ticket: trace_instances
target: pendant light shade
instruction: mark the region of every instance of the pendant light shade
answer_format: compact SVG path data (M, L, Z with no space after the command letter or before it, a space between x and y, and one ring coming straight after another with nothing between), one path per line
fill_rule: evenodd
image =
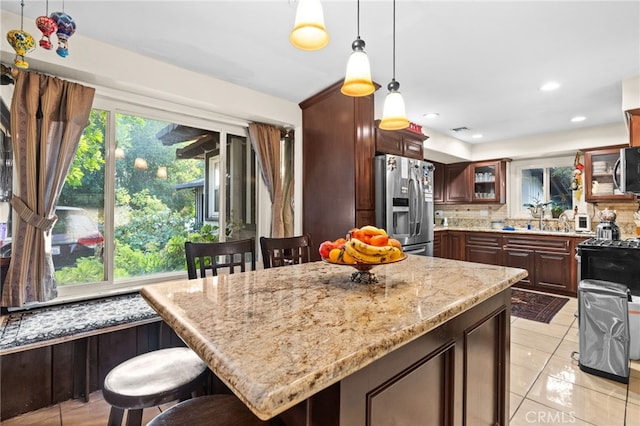
M325 26L322 6L319 0L299 0L294 27L290 35L290 42L296 47L302 50L308 50L308 51L321 49L327 45L329 41L329 36Z
M409 121L406 116L405 104L402 96L399 90L399 83L392 79L388 86L389 93L386 96L383 108L383 117L379 124L379 128L386 130L397 130L407 128L409 125Z
M393 76L391 81L388 85L389 92L385 100L383 110L383 116L378 127L384 130L397 130L407 128L409 125L409 121L406 116L405 104L399 89L400 85L395 79L395 0L393 2Z
M354 97L367 96L375 91L375 87L371 79L370 64L365 51L365 42L360 38L359 25L359 0L357 1L357 37L352 44L352 53L348 61L344 82L341 88L341 92L346 95Z

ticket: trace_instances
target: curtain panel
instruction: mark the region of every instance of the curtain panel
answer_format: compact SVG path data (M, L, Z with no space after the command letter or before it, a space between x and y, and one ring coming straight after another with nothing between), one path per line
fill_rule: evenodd
M288 181L283 181L280 165L281 153L280 145L281 141L281 132L279 128L271 125L260 123L249 123L249 130L250 138L257 154L262 176L270 196L272 205L271 236L276 238L292 236L293 232L292 220L293 218L291 194L293 190L292 176L287 177Z
M11 107L11 127L15 158L14 163L17 178L11 203L15 212L11 261L2 292L2 306L19 307L31 302L45 302L58 296L51 253L51 230L57 218L54 214L59 196L72 163L82 134L89 121L89 115L96 89L34 72L18 70Z

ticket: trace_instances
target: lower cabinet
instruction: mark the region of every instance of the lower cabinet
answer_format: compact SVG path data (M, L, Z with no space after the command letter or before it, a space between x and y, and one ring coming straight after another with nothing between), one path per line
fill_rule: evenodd
M458 260L466 260L465 245L465 236L466 232L460 231L448 231L447 238L447 258Z
M434 240L434 256L481 263L506 266L524 269L528 270L528 276L514 286L527 289L541 291L577 297L577 263L574 256L576 245L584 239L567 235L517 234L507 234L500 232L482 232L446 230L436 232Z
M502 265L502 236L498 234L486 233L473 233L471 232L466 234L465 245L465 259L469 261L474 262L496 265Z
M505 236L503 242L503 265L527 269L529 273L528 280L519 282L516 286L537 290L575 296L577 295L577 265L573 255L575 248L575 238L568 236L553 236L539 235L519 236Z
M509 334L509 307L510 293L507 289L417 339L399 348L341 381L339 394L340 420L336 423L307 421L301 424L326 426L332 424L373 426L382 425L509 425L509 367L510 363Z

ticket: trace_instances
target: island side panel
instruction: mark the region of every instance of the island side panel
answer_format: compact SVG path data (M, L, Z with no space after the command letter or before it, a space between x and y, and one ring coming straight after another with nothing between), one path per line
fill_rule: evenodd
M474 424L507 425L509 416L510 308L510 289L506 289L427 334L413 341L344 379L340 383L340 424L373 426L390 424L453 425Z

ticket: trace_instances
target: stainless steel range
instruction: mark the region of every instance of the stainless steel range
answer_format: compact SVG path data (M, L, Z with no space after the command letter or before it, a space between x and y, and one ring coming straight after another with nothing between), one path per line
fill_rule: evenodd
M580 266L580 280L592 279L609 281L626 285L629 289L632 295L640 296L640 239L617 240L608 240L592 238L579 244L577 248L577 256Z

